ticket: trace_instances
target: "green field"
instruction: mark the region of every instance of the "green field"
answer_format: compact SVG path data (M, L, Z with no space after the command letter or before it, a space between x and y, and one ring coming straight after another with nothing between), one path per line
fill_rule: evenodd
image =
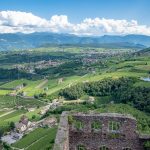
M43 106L44 104L44 103L36 99L30 98L28 99L19 97L11 96L0 96L0 109L5 108L12 108L16 106L22 106L30 108L31 107Z
M57 83L57 80L49 80L48 85L49 88L48 89L47 94L51 94L56 92L60 90L61 89L68 87L81 82L85 82L96 81L101 80L107 78L114 78L114 79L122 77L135 77L139 79L140 78L144 76L148 76L148 73L129 72L117 71L115 72L114 72L98 74L92 75L94 74L88 74L84 76L75 76L64 78L64 81L60 84ZM143 86L144 84L145 83L145 84L147 87L150 83L147 83L145 82L144 81Z
M1 95L4 95L8 93L9 91L9 93L12 92L7 90L8 89L12 89L18 86L24 84L22 83L26 83L28 85L26 86L20 90L16 92L16 91L13 92L17 93L22 91L26 92L27 96L33 96L36 92L40 92L43 90L39 88L38 89L38 85L44 81L42 80L38 80L34 81L25 79L21 79L19 80L15 80L7 83L0 86L0 88L6 88L6 90L1 90L0 91L4 91L2 92L0 92Z
M8 111L1 110L0 113L0 115L2 115L6 113Z
M19 111L15 111L9 114L2 117L0 117L0 118L2 121L0 122L3 122L12 118L14 118L21 115L22 114L26 113L26 111L24 110L17 110ZM9 122L9 121L8 120L8 122Z
M140 66L136 66L135 69L143 71L150 71L150 65L138 65Z
M48 84L47 87L48 85L48 89L47 93L50 94L51 94L58 91L58 90L68 87L68 86L78 82L82 80L80 79L83 77L79 76L73 76L69 77L66 77L64 78L62 83L58 84L58 79L56 80L49 80Z
M18 93L22 91L26 93L26 96L33 96L37 94L45 92L49 95L50 95L64 88L77 83L79 82L94 81L100 80L106 78L118 78L123 76L130 77L134 77L138 78L142 77L146 77L149 75L150 67L150 60L149 56L141 56L133 59L125 60L119 60L118 58L114 57L110 60L104 59L103 62L107 67L101 68L99 68L99 64L94 64L93 66L89 66L96 70L96 71L95 75L90 72L86 72L88 73L82 75L78 75L82 70L82 66L79 66L78 70L73 70L75 69L71 68L70 69L67 76L54 77L52 78L48 77L48 82L46 83L41 87L39 85L43 83L45 79L28 80L30 79L22 79L10 81L6 83L1 85L0 88L6 88L6 90L2 89L0 91L0 95L5 95L9 93ZM63 53L55 52L56 51L56 47L52 47L43 49L39 48L36 52L34 49L32 53L33 57L40 56L42 55L41 50L43 50L44 51L43 56L46 52L47 55L49 51L51 55L58 56L64 56L64 54ZM69 47L64 50L69 51L73 53L78 51L77 59L79 56L80 58L80 48L73 47ZM19 85L23 84L24 83L28 84L27 85L27 86L18 91L13 91L7 89L9 89L14 88ZM97 51L107 51L107 49L97 48L94 49ZM63 82L59 85L58 82L59 78L63 78ZM70 75L71 71L78 72L78 74ZM49 69L47 72L48 76L51 71L56 71L52 70L57 68L53 68L49 73ZM67 67L62 71L66 70L68 66L61 66L63 67ZM48 90L44 91L44 89L45 88ZM148 83L145 83L146 87ZM142 86L145 84L143 82ZM58 50L60 49L58 46ZM56 76L57 74L53 75ZM84 48L87 49L89 48Z
M11 113L2 117L0 117L0 127L5 128L7 129L11 121L12 122L18 122L20 119L22 115L23 115L27 116L31 121L32 119L33 114L36 118L33 120L37 119L35 120L39 120L41 116L39 115L40 109L36 109L35 111L31 112L29 112L25 110L13 110L15 111Z
M19 91L23 91L27 93L27 96L34 96L35 93L39 93L43 91L43 88L38 88L38 85L42 83L43 81L44 80L30 81L28 79L28 83L26 87Z
M19 79L21 80L15 80L2 85L3 86L0 86L2 88L15 88L15 87L24 83L29 83L28 80L24 79Z
M0 96L3 96L11 93L13 91L11 90L1 90L0 88Z
M80 82L85 82L96 81L101 80L105 78L112 78L127 77L134 77L139 78L143 77L148 76L148 73L146 72L136 72L128 70L125 70L124 68L122 69L118 69L118 71L112 72L106 72L99 74L100 73L92 74L87 74L83 76L76 76L64 77L62 83L58 84L58 79L49 79L48 82L43 87L39 88L38 87L39 84L43 82L43 80L32 81L28 80L22 80L22 82L18 81L17 80L3 85L3 86L0 87L11 88L13 87L13 83L15 83L15 85L18 85L18 83L23 83L23 81L27 81L24 83L27 83L27 86L17 92L19 92L24 91L27 95L28 96L33 96L36 94L40 93L45 92L49 95L54 93L69 86L73 85ZM4 95L9 93L12 91L6 90L0 90L0 95ZM44 87L48 87L48 90L46 91L44 91ZM145 82L146 86L150 83L147 83ZM143 84L144 86L144 83Z
M38 150L45 150L49 148L51 150L53 146L56 134L57 128L38 128L36 129L27 135L17 142L12 145L12 146L18 148L22 148L20 149L24 148L28 150L37 150L37 146L38 148Z

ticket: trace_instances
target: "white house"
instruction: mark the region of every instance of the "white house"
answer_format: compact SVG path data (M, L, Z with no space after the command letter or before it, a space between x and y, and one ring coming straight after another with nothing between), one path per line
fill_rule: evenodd
M21 133L27 130L31 125L31 123L25 115L23 115L20 119L20 121L19 122L15 124L16 130L17 131L20 133Z
M28 127L24 124L20 122L18 123L16 123L15 128L16 126L16 130L20 133L24 132L27 128Z

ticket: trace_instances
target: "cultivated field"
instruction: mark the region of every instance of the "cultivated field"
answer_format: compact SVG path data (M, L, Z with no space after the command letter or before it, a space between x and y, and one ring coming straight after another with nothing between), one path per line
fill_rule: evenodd
M36 129L17 142L12 145L13 147L22 149L24 148L28 150L37 150L37 146L39 150L41 150L52 149L54 142L56 134L57 128L38 128Z

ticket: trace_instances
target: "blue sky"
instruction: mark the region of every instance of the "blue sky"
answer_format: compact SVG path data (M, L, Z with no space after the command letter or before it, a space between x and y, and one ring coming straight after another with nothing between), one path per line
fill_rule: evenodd
M150 0L0 0L0 10L16 10L20 11L31 12L34 14L48 19L51 16L56 14L67 15L70 21L74 23L80 22L82 20L87 17L93 18L97 17L101 17L115 19L124 19L129 20L133 19L138 21L139 23L144 24L150 25L150 21L149 17L150 11Z
M26 33L37 32L51 32L68 33L80 35L92 35L117 34L139 34L150 35L150 21L149 17L150 11L150 0L0 0L0 33L7 33L22 32Z

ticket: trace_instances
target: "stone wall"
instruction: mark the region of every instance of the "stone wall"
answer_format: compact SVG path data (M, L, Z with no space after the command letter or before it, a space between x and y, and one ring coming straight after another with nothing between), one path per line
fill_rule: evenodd
M74 120L80 121L83 123L84 127L81 129L76 129L72 123L69 127L69 150L77 150L78 145L82 145L86 147L86 150L99 150L101 146L105 146L110 150L122 150L125 148L130 148L133 150L143 150L143 148L140 142L138 133L136 131L136 121L134 118L118 114L94 114L90 115L84 114L75 114L77 115L73 115ZM109 129L109 124L111 121L116 122L120 124L120 126L119 130L117 130L113 131ZM102 124L102 126L100 130L93 131L91 124L94 121L103 123Z
M130 116L112 113L90 114L74 113L70 115L68 112L63 112L60 121L60 123L58 131L55 142L54 150L78 150L78 145L83 146L88 150L102 150L100 149L103 145L107 149L101 149L104 150L144 150L143 143L148 140L150 140L150 136L142 136L138 134L137 129L137 124L136 119ZM101 124L100 128L98 129L93 129L92 123L97 122ZM110 123L113 122L119 125L117 129L111 128ZM77 122L82 124L81 128L77 128L76 123L77 125ZM71 123L70 120L68 122L68 116L70 117L71 115Z
M68 140L69 136L68 131L69 131L68 124L68 116L67 112L63 112L61 116L59 125L58 130L56 137L54 146L53 150L69 150L69 144Z

